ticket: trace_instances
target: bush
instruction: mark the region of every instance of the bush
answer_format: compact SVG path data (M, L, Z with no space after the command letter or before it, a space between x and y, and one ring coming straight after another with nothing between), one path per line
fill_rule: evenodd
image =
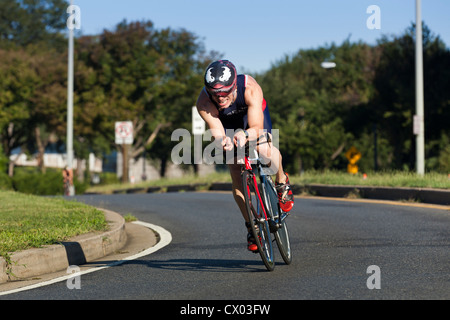
M100 185L116 184L120 183L120 179L118 178L116 173L108 172L102 172L100 175Z
M11 180L7 174L8 160L7 156L3 154L1 143L0 146L0 190L11 190L12 188L12 184Z
M74 182L75 192L77 194L83 194L89 187L90 186L88 182L84 182L84 183L77 180L77 178L74 178Z
M0 190L12 190L13 188L12 182L10 178L6 173L2 172L0 172Z
M12 179L12 186L14 190L22 193L38 195L63 195L64 193L62 170L58 169L47 168L46 173L41 173L38 168L30 167L16 167L14 176ZM88 183L84 183L80 182L74 177L75 194L83 194L89 186Z
M46 173L42 173L36 168L27 167L21 168L16 167L14 176L12 179L12 183L15 190L22 193L40 195L63 195L63 181L62 174L60 170L51 169L47 169Z

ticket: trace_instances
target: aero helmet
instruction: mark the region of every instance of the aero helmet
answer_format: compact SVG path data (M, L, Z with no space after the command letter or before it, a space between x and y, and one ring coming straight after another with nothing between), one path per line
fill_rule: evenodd
M237 74L235 66L231 62L227 60L220 60L212 63L208 66L206 70L204 79L205 87L209 93L219 96L227 96L235 89L237 80Z

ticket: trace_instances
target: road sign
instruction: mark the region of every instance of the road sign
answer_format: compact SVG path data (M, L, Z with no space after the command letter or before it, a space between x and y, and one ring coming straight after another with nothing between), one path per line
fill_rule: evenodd
M348 166L347 168L349 173L354 174L358 173L358 167L356 164L357 161L361 158L361 154L359 150L355 147L353 145L345 154L349 162Z
M347 167L348 173L353 174L357 174L358 172L358 166L355 164L351 164L349 163Z
M199 114L197 108L196 106L192 107L192 134L197 135L201 135L205 133L205 122Z
M120 122L116 122L115 125L115 143L118 144L129 144L129 145L133 144L133 125L131 121L124 121Z
M346 156L349 161L351 164L355 164L361 157L361 153L359 151L356 147L352 146L346 153Z

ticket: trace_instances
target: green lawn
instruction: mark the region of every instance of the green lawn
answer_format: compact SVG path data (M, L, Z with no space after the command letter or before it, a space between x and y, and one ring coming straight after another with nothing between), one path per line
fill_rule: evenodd
M380 186L393 187L429 188L450 189L450 180L449 175L437 173L427 173L423 176L417 175L416 173L399 171L393 172L368 172L364 178L363 173L352 175L344 172L332 171L318 172L320 171L308 171L301 176L295 176L291 179L291 183L300 184L317 184L340 185Z
M29 195L8 191L0 191L0 255L4 256L9 253L35 247L38 248L44 245L54 244L68 239L74 236L98 230L106 230L107 226L104 213L97 209L84 204L72 201L67 201L61 198L49 198Z
M428 173L421 177L415 173L407 172L368 172L365 179L362 173L354 175L349 174L345 172L333 171L307 171L301 175L290 175L290 180L291 184L303 185L308 184L347 185L372 186L405 187L428 188L450 189L450 179L447 174L432 173ZM132 188L146 188L156 186L167 186L179 184L203 184L207 185L216 182L231 182L231 178L226 171L221 173L215 173L207 176L197 177L193 175L188 175L181 178L166 179L162 179L134 184L121 184L121 183L99 186L90 187L86 192L111 193L116 190L122 190Z

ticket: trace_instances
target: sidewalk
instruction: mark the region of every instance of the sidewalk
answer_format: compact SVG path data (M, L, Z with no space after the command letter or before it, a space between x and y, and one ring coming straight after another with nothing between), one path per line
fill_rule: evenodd
M3 258L0 258L0 293L36 284L67 275L68 266L77 266L81 271L93 268L100 268L116 262L155 246L158 240L152 229L139 225L125 222L122 216L111 211L104 210L106 219L111 227L109 231L101 233L99 232L91 233L76 237L59 245L54 245L43 248L26 250L12 255L12 259L15 263L12 267L12 271L16 277L11 276L10 282L6 273L6 264Z

